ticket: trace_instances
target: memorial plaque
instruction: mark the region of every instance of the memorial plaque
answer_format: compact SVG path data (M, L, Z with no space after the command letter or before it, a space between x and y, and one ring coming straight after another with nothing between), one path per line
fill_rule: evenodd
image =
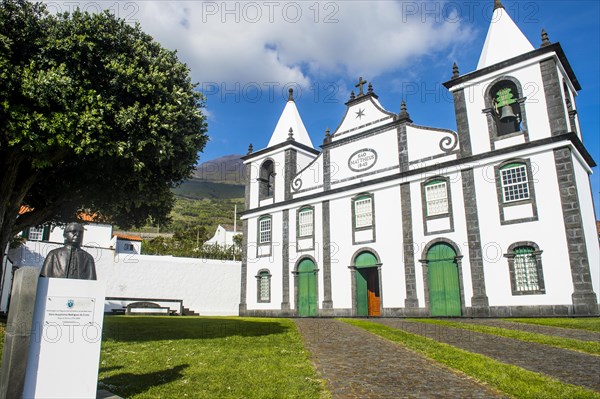
M59 398L96 399L97 383L102 332L105 284L100 281L57 278L39 278L37 293L23 397L28 398Z

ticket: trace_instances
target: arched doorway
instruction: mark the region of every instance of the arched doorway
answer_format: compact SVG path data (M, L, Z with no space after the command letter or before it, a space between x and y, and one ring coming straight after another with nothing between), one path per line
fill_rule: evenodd
M461 316L461 311L460 286L459 279L458 266L456 260L456 252L453 247L446 243L439 243L432 246L427 252L427 262L429 286L429 299L431 316Z
M377 257L371 252L366 251L360 253L355 259L355 263L356 271L355 275L356 281L356 316L381 316L381 295L380 290L378 262Z
M297 305L297 315L302 317L317 316L317 295L316 272L316 267L314 262L310 259L303 259L297 267L297 290L298 294Z

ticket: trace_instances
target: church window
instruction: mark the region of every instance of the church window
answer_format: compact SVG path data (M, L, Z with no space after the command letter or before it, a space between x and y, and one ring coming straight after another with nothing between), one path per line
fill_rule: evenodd
M444 181L435 180L425 185L426 212L427 216L443 215L448 213L448 206L447 183Z
M271 233L272 221L270 216L266 216L259 219L259 244L267 244L271 242Z
M305 207L300 210L298 214L298 237L309 237L313 235L314 227L314 213L313 208L309 207Z
M527 169L526 164L516 163L505 165L500 169L503 200L505 203L509 202L530 199L530 194Z
M574 108L574 104L573 104L570 91L566 82L563 79L563 88L565 99L565 103L567 110L568 117L571 131L577 132L576 118L577 112Z
M511 284L513 295L541 294L545 292L541 262L541 253L536 244L527 242L525 243L516 243L510 246L508 254L504 256L508 258L511 280Z
M504 80L495 84L490 90L492 109L492 113L496 126L496 132L498 136L521 131L521 125L522 119L518 91L515 83L508 80Z
M259 199L271 198L274 194L275 186L275 177L274 162L271 160L266 160L261 166L258 180L259 184Z
M373 217L372 196L362 196L354 199L355 228L367 228L373 226Z
M257 301L260 303L269 303L271 300L271 275L268 269L261 269L256 276L257 280Z

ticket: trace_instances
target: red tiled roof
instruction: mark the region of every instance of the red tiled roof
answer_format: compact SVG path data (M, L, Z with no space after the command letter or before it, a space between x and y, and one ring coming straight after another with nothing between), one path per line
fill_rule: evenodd
M113 234L113 236L120 240L138 241L142 241L142 238L139 236L130 235L122 234Z
M21 205L19 211L19 215L22 215L29 212L33 211L33 208L30 207L25 205Z

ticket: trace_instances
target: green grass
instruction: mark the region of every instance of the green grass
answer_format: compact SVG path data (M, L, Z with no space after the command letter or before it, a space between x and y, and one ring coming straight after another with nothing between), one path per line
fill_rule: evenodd
M120 396L130 398L319 398L329 397L323 384L312 367L308 353L304 350L299 333L292 321L283 319L204 318L192 317L144 317L114 316L105 318L99 377L100 386Z
M516 339L523 341L543 344L560 348L572 350L595 355L600 355L600 342L584 341L573 339L546 335L518 330L514 330L484 325L432 319L406 319L411 321L457 328L461 329L493 335Z
M600 398L600 394L591 390L569 384L565 384L541 374L529 371L519 367L502 363L485 356L465 351L431 339L368 321L355 319L341 319L347 323L359 327L420 353L451 368L462 372L514 398L532 399L557 398Z
M532 324L556 327L585 330L589 331L600 332L600 317L594 317L592 318L518 318L504 319L504 320L522 323Z

